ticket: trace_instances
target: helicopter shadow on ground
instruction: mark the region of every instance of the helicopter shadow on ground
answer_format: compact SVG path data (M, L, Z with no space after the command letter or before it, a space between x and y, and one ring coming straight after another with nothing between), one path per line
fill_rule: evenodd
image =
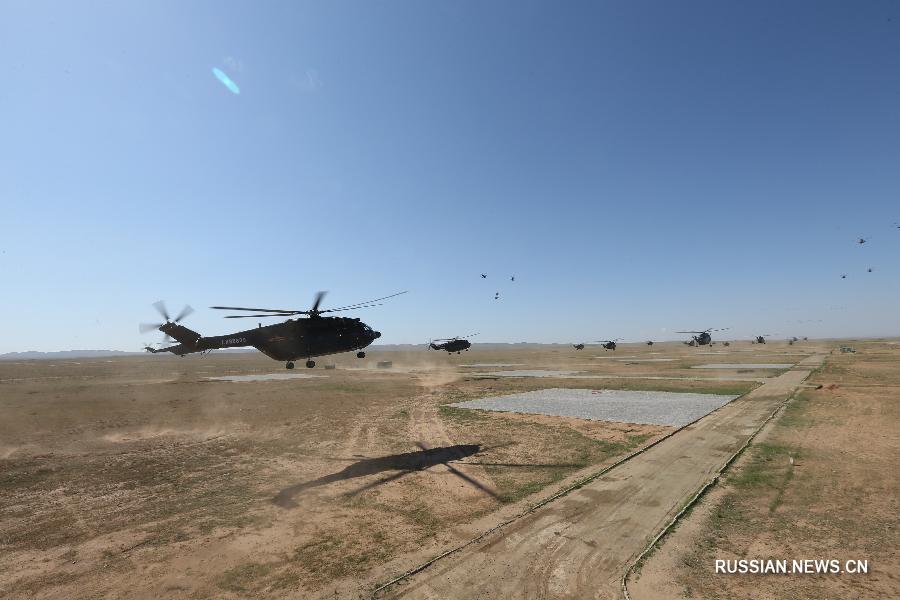
M451 473L496 499L498 496L494 490L452 466L449 462L458 461L473 456L483 451L482 444L462 444L444 447L428 448L419 443L421 450L417 451L360 460L349 465L338 472L282 489L271 501L282 508L294 508L298 506L294 498L308 490L346 480L392 471L394 473L352 491L348 495L356 495L362 492L398 479L413 472L422 471L438 465L443 465ZM513 467L555 467L578 466L566 464L536 464L486 463L462 463L463 464L486 465Z

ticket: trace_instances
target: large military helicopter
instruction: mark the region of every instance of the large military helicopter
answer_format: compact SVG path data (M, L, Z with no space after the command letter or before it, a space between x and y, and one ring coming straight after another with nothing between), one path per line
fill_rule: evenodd
M615 351L617 346L617 342L622 340L621 338L617 338L614 340L597 340L596 342L601 344L602 347L607 350L611 350Z
M224 318L262 318L307 315L306 319L290 319L278 324L262 326L221 336L206 337L178 323L193 311L188 305L172 320L162 300L153 305L165 319L164 323L139 325L142 333L155 329L165 333L167 342L170 336L179 343L173 346L159 348L145 347L147 351L154 353L168 352L181 356L192 353L204 353L214 349L241 347L253 347L275 360L285 362L288 369L293 369L295 360L306 358L306 367L313 368L315 364L314 357L357 350L357 358L364 358L366 354L362 350L382 335L357 318L335 317L323 317L322 314L378 306L381 301L406 293L405 291L380 298L342 307L320 310L319 305L327 292L318 292L310 310L269 309L217 306L209 307L218 310L247 311L266 314L229 315Z
M429 341L428 346L429 349L438 350L444 350L448 352L448 354L455 352L458 354L462 351L468 351L472 344L466 339L475 336L479 333L475 333L467 336L451 338L438 339ZM441 344L436 344L433 342L445 342Z
M583 343L579 343L577 344L573 344L574 349L577 350L582 350L585 348L585 344Z
M675 333L685 333L694 334L691 341L685 343L691 346L699 346L708 345L712 343L711 331L723 331L729 328L725 328L715 329L711 328L703 331L679 331Z

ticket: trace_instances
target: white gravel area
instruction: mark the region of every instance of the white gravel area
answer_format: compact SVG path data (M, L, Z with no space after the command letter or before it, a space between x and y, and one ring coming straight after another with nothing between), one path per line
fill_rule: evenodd
M245 375L209 377L205 378L210 381L248 382L253 382L279 380L322 378L328 376L322 375L317 375L301 373L279 373L275 374Z
M719 363L715 364L711 364L699 365L690 367L696 369L789 369L795 365L792 363Z
M470 364L463 364L459 367L470 368L487 368L508 367L523 366L525 363L474 363Z
M580 371L558 370L511 370L507 371L502 371L482 373L477 373L473 375L501 377L559 377L576 375Z
M666 425L679 427L687 424L724 405L739 396L728 395L642 391L552 388L516 394L457 403L449 405L458 408L536 414L628 423Z
M674 361L677 359L669 358L659 358L637 359L633 359L622 358L616 359L620 362L669 362Z

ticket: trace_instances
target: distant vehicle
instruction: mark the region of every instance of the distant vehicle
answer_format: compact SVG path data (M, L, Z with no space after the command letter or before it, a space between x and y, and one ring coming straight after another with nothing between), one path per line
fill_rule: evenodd
M621 338L617 338L614 340L597 340L598 344L599 342L603 348L607 350L611 350L615 351L617 346L616 342L621 341Z
M434 350L443 350L448 352L448 354L456 352L458 354L469 349L471 345L467 338L476 336L479 333L475 333L463 337L447 338L432 340L428 342L428 348ZM433 342L445 342L437 344Z
M269 309L215 306L210 308L218 310L245 311L265 314L229 315L224 318L266 318L305 315L304 319L289 319L279 324L262 326L221 336L206 337L178 323L194 311L188 305L172 320L162 300L153 305L165 320L165 323L141 324L139 330L143 333L156 329L165 334L165 340L175 339L179 344L162 348L145 347L146 351L153 353L167 352L180 356L192 353L204 353L214 349L241 347L253 347L275 360L285 362L288 369L293 369L295 360L306 358L306 366L312 369L315 365L314 357L358 350L357 358L365 358L363 350L382 335L357 318L325 317L321 314L378 306L381 301L406 293L401 292L377 299L337 308L320 310L319 305L327 292L319 292L316 296L312 308L308 310Z
M582 350L585 348L585 344L583 343L579 343L577 344L573 344L574 349L578 350Z
M690 346L697 346L710 345L712 342L711 332L727 330L729 328L723 328L715 329L711 328L703 331L679 331L675 333L683 333L694 334L691 340L685 343Z

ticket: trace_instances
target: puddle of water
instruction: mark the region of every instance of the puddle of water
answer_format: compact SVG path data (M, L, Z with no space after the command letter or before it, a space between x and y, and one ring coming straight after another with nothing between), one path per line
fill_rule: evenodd
M249 382L286 380L297 379L323 378L328 376L322 375L317 375L301 373L279 373L275 374L245 375L210 377L204 379L211 381Z

